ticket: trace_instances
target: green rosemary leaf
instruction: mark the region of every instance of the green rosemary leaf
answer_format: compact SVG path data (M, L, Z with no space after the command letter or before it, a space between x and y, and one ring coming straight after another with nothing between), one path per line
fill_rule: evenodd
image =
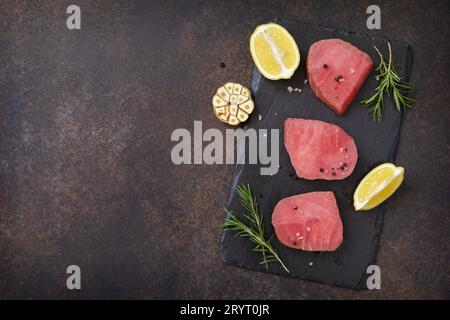
M371 97L360 102L362 105L367 108L374 121L381 122L382 118L382 113L384 106L383 97L387 95L393 98L395 105L395 109L399 112L408 108L412 107L415 101L414 99L405 95L411 92L413 88L411 84L401 81L401 78L392 62L392 52L390 43L388 43L389 59L387 63L378 48L374 46L380 58L380 63L376 69L379 73L377 77L379 80L379 84L375 90L375 94Z
M269 263L274 262L280 263L284 270L289 273L289 271L280 258L271 244L271 238L267 239L265 236L264 231L263 217L258 208L256 199L252 194L251 189L249 185L239 185L236 189L236 193L240 198L241 204L247 212L247 214L242 216L249 222L249 226L237 218L233 213L226 209L225 210L228 216L222 225L222 229L236 231L236 236L247 237L255 246L250 250L261 253L263 256L260 264L264 264L267 269Z

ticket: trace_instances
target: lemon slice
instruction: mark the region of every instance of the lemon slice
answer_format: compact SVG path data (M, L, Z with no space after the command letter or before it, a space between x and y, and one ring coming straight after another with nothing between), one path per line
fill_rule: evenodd
M369 210L377 206L389 198L398 188L402 184L404 176L404 168L398 167L391 163L384 163L371 170L363 179L359 184L354 193L354 206L357 211L361 210L362 211Z
M247 120L254 109L254 104L249 89L237 83L233 83L229 82L218 89L212 100L214 113L219 120L234 126Z
M290 79L295 71L298 67L300 62L300 53L297 45L294 39L284 27L274 23L268 23L257 27L251 36L250 41L250 50L256 66L263 76L271 80L286 79Z

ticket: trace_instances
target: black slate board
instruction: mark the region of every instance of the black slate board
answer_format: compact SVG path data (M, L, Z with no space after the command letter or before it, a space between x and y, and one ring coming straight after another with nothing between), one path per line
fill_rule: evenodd
M311 44L319 40L329 38L340 38L353 44L370 55L377 66L379 59L372 46L376 45L387 57L387 39L377 38L341 30L292 21L276 21L284 26L295 38L301 50L301 65L290 80L272 81L265 79L255 68L251 86L256 108L246 127L258 129L280 129L280 169L275 176L261 176L259 165L236 165L227 208L236 213L242 212L238 197L234 195L234 187L241 183L251 184L255 196L260 194L258 201L265 220L266 235L273 236L272 243L290 270L289 275L276 263L272 263L267 270L259 264L261 258L258 253L251 252L252 245L247 239L235 237L235 232L225 231L221 240L221 258L224 263L276 274L355 289L365 289L367 276L366 271L368 266L375 263L375 260L385 208L384 204L368 213L356 213L353 208L352 197L354 189L365 174L376 165L388 161L393 162L402 120L402 113L395 112L391 99L385 99L385 107L382 124L374 123L367 113L366 109L360 106L359 101L372 95L377 84L374 69L347 112L342 116L336 115L312 94L309 84L305 84L305 62L308 50ZM339 125L354 138L358 148L359 157L357 165L352 175L343 181L311 181L292 178L293 168L283 144L283 121L289 117L296 117L321 120ZM306 252L285 247L277 241L270 221L273 209L278 201L285 197L306 192L332 190L337 198L344 229L344 242L336 252ZM412 51L407 44L390 41L394 55L394 61L402 77L408 81L412 62ZM289 93L287 86L303 89L301 93L294 92ZM259 121L259 113L263 117Z

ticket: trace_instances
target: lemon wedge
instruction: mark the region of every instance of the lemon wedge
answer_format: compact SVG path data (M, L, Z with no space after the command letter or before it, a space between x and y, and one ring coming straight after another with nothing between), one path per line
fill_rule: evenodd
M286 79L290 79L295 71L298 67L300 62L300 53L297 45L294 39L284 27L274 23L269 23L258 26L250 37L250 50L256 66L263 76L271 80Z
M361 181L356 189L353 197L355 210L360 211L364 211L369 210L377 206L389 198L398 188L402 184L404 176L404 168L398 167L391 163L385 163L376 167L367 174Z

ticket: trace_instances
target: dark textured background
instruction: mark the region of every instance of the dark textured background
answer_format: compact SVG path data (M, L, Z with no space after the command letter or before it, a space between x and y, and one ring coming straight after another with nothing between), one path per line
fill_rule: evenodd
M82 10L82 31L68 31L65 25L66 8L73 1L0 1L0 298L282 298L295 299L328 298L450 298L450 264L449 155L450 148L449 119L449 61L450 39L449 21L450 1L379 1L382 11L382 31L367 31L365 9L372 1L195 1L166 2L78 0ZM396 162L406 168L406 179L401 189L388 203L377 262L382 270L382 290L359 292L275 276L223 265L218 258L219 230L231 180L232 166L173 166L170 159L170 135L175 128L192 128L194 119L205 121L203 126L224 128L210 110L210 99L217 87L230 80L249 85L253 65L248 49L248 39L255 26L276 17L293 18L408 42L413 47L414 61L411 82L416 85L416 108L405 116ZM82 267L82 291L67 291L65 269L70 263Z

